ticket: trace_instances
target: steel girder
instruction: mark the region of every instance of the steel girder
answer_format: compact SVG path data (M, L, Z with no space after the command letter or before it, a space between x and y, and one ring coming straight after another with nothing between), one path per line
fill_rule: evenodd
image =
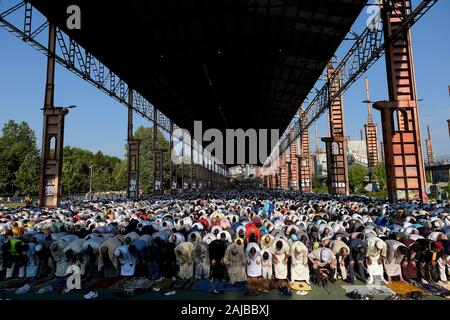
M360 35L336 68L336 74L340 74L342 78L340 89L330 96L328 88L330 83L333 83L334 77L330 78L317 93L314 89L311 93L316 94L307 107L302 117L302 121L298 122L298 115L294 116L291 122L280 139L280 152L283 152L292 142L292 135L289 133L293 130L296 133L293 138L296 139L302 132L306 130L326 112L333 101L337 99L356 81L383 55L385 50L385 43L399 38L403 33L414 25L438 0L422 0L422 2L402 20L395 32L390 35L389 39L384 38L383 28L376 27L380 19L379 17L375 17L366 29ZM395 1L387 0L391 6L395 5Z
M143 117L153 122L153 112L154 106L139 93L133 90L133 104L130 106L128 102L128 92L130 89L127 83L100 61L57 27L56 32L56 37L57 41L55 58L57 63L99 89L124 105L131 108ZM47 56L50 54L46 44L42 40L39 36L44 31L48 32L49 24L46 20L43 22L32 14L36 11L29 3L22 1L0 13L0 26L42 53ZM158 110L158 120L157 125L169 133L171 120ZM17 14L23 14L24 26L19 26L8 20L9 17Z

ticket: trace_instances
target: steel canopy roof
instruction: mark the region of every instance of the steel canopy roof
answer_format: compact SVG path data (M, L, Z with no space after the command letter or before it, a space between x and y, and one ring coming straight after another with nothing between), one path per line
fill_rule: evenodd
M139 0L113 1L71 0L30 0L31 4L90 52L181 127L192 130L193 120L203 120L203 128L277 128L283 132L331 58L365 5L366 0ZM73 3L81 7L81 30L66 30L66 8Z

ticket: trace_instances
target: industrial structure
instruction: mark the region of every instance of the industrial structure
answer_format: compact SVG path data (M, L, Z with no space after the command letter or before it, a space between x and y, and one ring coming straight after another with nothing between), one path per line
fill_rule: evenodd
M378 140L378 132L377 125L373 121L371 113L371 108L369 88L369 82L367 76L365 79L367 104L368 114L367 123L364 125L365 129L367 156L369 176L369 180L371 183L374 182L373 169L377 166L379 161Z
M61 177L64 122L70 108L55 107L55 64L60 64L121 103L128 108L127 156L128 166L128 198L139 198L139 170L140 142L133 137L133 115L137 113L153 124L153 191L155 195L178 190L201 190L223 187L229 182L229 169L221 160L205 151L205 146L191 138L189 142L183 141L181 163L175 163L172 156L169 173L163 170L163 151L157 147L157 131L166 131L170 137L170 154L174 149L174 133L179 129L184 128L193 136L194 120L202 120L205 128L217 128L222 131L231 128L252 128L279 129L284 132L269 158L263 164L262 176L265 187L288 189L311 192L313 165L309 142L309 128L323 113L328 112L329 136L322 139L325 144L329 193L339 195L349 195L347 153L344 120L343 93L385 53L389 101L373 102L373 107L381 113L383 138L382 155L386 165L389 200L426 200L424 163L422 153L410 29L438 0L423 0L413 9L410 0L383 0L380 5L382 28L378 27L376 19L357 37L347 54L335 66L333 55L368 1L364 0L323 0L319 5L311 0L269 2L265 4L243 1L212 1L201 5L193 0L166 2L137 1L106 5L95 1L79 0L31 0L18 3L0 14L0 26L47 56L47 75L43 115L42 161L39 193L41 207L58 207L62 193ZM368 118L365 127L369 172L379 163L377 128L372 119L367 79ZM72 30L66 26L66 7L76 4L84 11L81 30ZM300 107L325 68L327 76L325 84L305 108ZM11 22L7 17L23 13L23 25ZM137 50L143 38L148 42L150 50ZM166 174L171 181L166 189L162 182ZM46 19L35 19L36 12L40 12ZM39 36L48 33L47 43Z

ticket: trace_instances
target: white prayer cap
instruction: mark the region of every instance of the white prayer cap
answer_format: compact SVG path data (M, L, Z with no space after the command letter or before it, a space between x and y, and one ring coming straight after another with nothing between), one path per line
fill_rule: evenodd
M377 240L375 245L378 250L382 250L384 246L384 244L382 240L380 239L381 240Z
M324 248L323 248L320 253L320 257L322 262L328 261L329 257L330 258L328 250L327 250Z
M209 245L211 242L217 239L215 235L211 233L206 234L203 238L203 242L204 242Z

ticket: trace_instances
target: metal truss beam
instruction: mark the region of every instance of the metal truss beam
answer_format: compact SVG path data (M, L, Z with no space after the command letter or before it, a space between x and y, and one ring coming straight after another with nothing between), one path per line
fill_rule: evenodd
M310 151L310 145L309 130L304 130L298 139L300 146L298 146L299 150L298 160L299 176L298 182L299 190L303 192L312 192L312 161ZM301 108L300 114L305 111Z
M181 129L160 111L155 108L145 97L128 86L126 82L59 28L55 27L54 33L55 35L54 52L50 51L45 40L38 36L43 32L49 32L50 24L42 15L32 14L37 12L30 3L23 1L12 6L8 9L0 13L0 27L6 30L43 54L50 57L57 63L113 98L129 109L129 118L133 111L152 122L156 128L160 128L168 133L172 140L174 130ZM128 186L127 193L129 197L137 197L139 189L139 141L132 138L132 134L128 133ZM42 198L41 203L52 206L58 205L61 192L60 180L60 165L56 165L53 179L41 177L40 190L41 195L48 191L55 194L54 199L47 200ZM156 136L157 130L154 130L154 155L153 168L154 188L155 193L161 193L163 180L163 158L162 151L156 149ZM176 180L178 176L177 167L171 164L170 180L171 184L168 188L176 188ZM58 144L62 142L63 132L58 135ZM13 16L15 21L24 21L23 25L11 22ZM57 156L58 163L62 162L62 156ZM50 184L50 179L53 187L45 187L45 183ZM49 175L41 169L41 175ZM44 127L44 136L46 131L46 121ZM184 164L182 180L184 182ZM23 19L16 18L22 14ZM182 182L182 188L186 187ZM54 116L50 115L46 118ZM63 123L63 119L59 120Z
M131 107L134 111L143 117L153 122L153 105L139 93L133 90L133 104L130 106L128 102L128 91L130 90L127 83L94 56L66 34L58 27L56 31L57 42L55 59L57 63L99 89L127 107ZM33 14L34 10L30 3L23 1L0 13L0 26L18 38L22 40L40 52L47 56L50 54L46 44L37 36L44 31L48 32L49 25L48 21L39 24ZM158 120L157 125L170 133L170 120L162 112L158 111ZM20 26L8 20L9 17L23 13L24 26Z
M367 122L364 126L365 130L367 157L368 163L368 168L369 178L370 182L373 182L373 169L378 165L379 161L378 138L378 132L377 125L373 122L371 113L371 109L369 87L369 82L367 76L365 79L368 116Z
M342 84L339 90L334 93L333 96L329 96L328 84L333 83L334 77L329 79L318 92L314 97L306 108L301 122L298 121L298 115L295 116L281 138L280 151L283 152L290 144L292 139L290 133L293 128L296 135L292 138L296 139L302 132L306 130L326 112L330 104L337 99L375 63L384 54L385 48L385 43L398 39L405 31L409 29L427 13L430 9L439 0L422 0L422 2L402 20L395 32L390 35L388 40L384 37L383 28L379 27L380 18L376 17L355 41L353 45L337 67L336 68L336 74L341 74L342 78ZM395 5L395 1L389 1L390 5ZM298 127L300 122L303 127ZM317 92L313 91L311 93Z

